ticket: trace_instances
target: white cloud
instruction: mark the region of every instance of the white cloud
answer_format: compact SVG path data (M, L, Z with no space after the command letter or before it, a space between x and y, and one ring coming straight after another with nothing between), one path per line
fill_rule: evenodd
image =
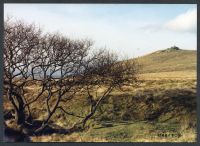
M195 9L191 9L193 10L188 10L187 12L180 15L168 22L164 25L164 28L166 28L173 31L182 32L187 32L196 33L197 27L197 10Z

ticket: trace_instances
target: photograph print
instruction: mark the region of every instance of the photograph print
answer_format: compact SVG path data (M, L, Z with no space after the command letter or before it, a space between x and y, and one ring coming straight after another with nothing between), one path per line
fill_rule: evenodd
M3 92L4 142L197 142L197 98L196 94L197 74L197 4L191 4L29 4L22 4L6 3L4 7L4 38L3 61Z

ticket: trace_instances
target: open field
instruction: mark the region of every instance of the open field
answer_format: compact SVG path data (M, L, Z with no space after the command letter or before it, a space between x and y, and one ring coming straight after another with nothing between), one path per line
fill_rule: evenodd
M66 141L71 142L75 141L80 142L94 141L101 142L113 142L117 141L130 142L194 142L196 139L196 88L195 73L191 73L190 79L180 80L180 78L169 80L165 77L167 73L158 73L157 80L149 80L146 74L139 86L132 88L123 88L127 91L122 92L116 91L105 101L101 111L98 111L97 115L102 112L100 117L98 116L91 120L91 127L85 132L74 133L70 135L55 134L36 137L31 137L32 141ZM58 118L57 124L64 127L68 125L64 119L70 119L70 116L63 118L58 113L56 118ZM188 76L188 72L178 72L187 76ZM77 115L78 113L82 110L77 110ZM75 104L79 105L76 100ZM171 72L167 74L174 74ZM78 109L78 106L74 107Z
M167 72L151 73L144 73L139 75L139 78L147 80L161 80L163 79L166 80L164 79L175 80L173 79L178 80L196 80L197 76L197 75L196 71L175 71L171 72Z
M155 69L155 73L150 71L149 74L145 71L139 74L139 80L138 84L131 87L123 87L123 91L119 90L115 90L103 101L103 105L98 110L94 117L89 122L89 127L86 131L73 133L69 135L57 133L50 133L39 136L31 136L30 139L34 142L195 142L196 140L196 98L196 76L195 65L192 69L188 70L189 65L186 66L185 70L173 69L173 71L165 71L165 69ZM70 111L74 111L76 115L84 116L88 112L89 108L86 101L81 95L78 96L69 103L65 103L63 106ZM74 121L80 120L80 118L65 114L58 110L52 118L55 124L63 128L67 128L73 125ZM46 109L41 106L45 103L41 97L39 102L30 106L33 109L32 114L37 120L43 120L46 116ZM40 87L33 84L27 88L27 93L31 98L34 92L38 91ZM5 98L4 105L4 109L7 110L12 108ZM6 121L11 128L16 128L12 123L12 121ZM177 61L182 59L176 59Z

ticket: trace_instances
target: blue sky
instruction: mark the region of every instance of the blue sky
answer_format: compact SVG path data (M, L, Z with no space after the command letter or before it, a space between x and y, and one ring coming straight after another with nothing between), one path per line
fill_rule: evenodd
M167 48L175 45L183 49L196 49L197 47L196 26L197 28L196 19L197 8L195 4L122 4L4 4L4 17L10 16L14 19L21 19L28 23L34 23L39 26L47 32L59 32L68 37L80 39L85 38L93 39L95 47L99 48L103 47L114 51L122 55L130 58L140 56L158 50Z

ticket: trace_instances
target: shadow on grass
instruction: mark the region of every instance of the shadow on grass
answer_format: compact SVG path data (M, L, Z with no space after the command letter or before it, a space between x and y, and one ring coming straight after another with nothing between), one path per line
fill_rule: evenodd
M157 91L151 90L146 90L142 93L140 93L140 96L135 95L131 97L127 97L130 99L131 98L130 102L124 101L124 103L124 104L129 105L131 106L127 106L130 112L134 109L130 109L136 105L131 103L134 102L139 103L144 102L146 107L147 106L148 106L147 115L144 120L140 119L140 121L142 121L146 120L150 122L152 121L156 122L157 119L161 116L167 113L174 113L166 119L163 121L165 122L177 116L184 116L184 114L196 113L196 109L197 105L196 100L197 99L196 94L194 91L186 89L172 89L168 90ZM29 141L28 137L34 135L34 130L38 128L42 125L42 121L38 121L36 120L31 123L31 125L25 125L24 129L16 130L15 130L11 128L5 128L5 136L4 141L12 141L16 142ZM61 127L57 125L51 124L48 125L39 135L64 134L70 134L70 131ZM119 122L109 122L101 121L100 126L101 127L96 127L93 129L99 129L112 127L116 127L120 125L127 125L132 124L136 121L134 120L121 121L119 119ZM160 106L156 110L152 108L150 106L155 103ZM122 107L121 100L115 100L116 104L120 104L117 106ZM128 99L123 97L126 95L122 95L123 99L124 100ZM159 94L155 94L156 92L160 92ZM121 110L125 110L127 109L123 109L119 108ZM148 111L152 111L149 114ZM23 131L25 128L27 131ZM137 111L140 112L144 112L142 111ZM9 113L7 116L9 117Z
M190 90L177 89L175 90L168 90L164 92L163 96L158 99L159 104L160 108L148 116L147 120L154 120L158 119L161 115L168 113L175 113L173 115L164 121L166 121L171 119L175 116L180 116L186 114L195 113L197 108L197 104L196 99L197 99L196 95L197 94Z
M42 132L36 134L34 131L38 128L43 124L43 121L35 120L30 124L25 124L22 126L17 128L13 126L14 127L8 127L5 123L4 136L4 142L30 142L30 140L29 136L38 136L56 134L71 134L71 131L67 129L64 129L64 128L54 124L50 124L46 126Z
M103 121L98 124L102 126L96 127L93 129L100 129L104 128L115 127L125 125L130 125L136 123L134 122L139 122L137 121L116 121L118 122L114 121L110 121L104 122Z

